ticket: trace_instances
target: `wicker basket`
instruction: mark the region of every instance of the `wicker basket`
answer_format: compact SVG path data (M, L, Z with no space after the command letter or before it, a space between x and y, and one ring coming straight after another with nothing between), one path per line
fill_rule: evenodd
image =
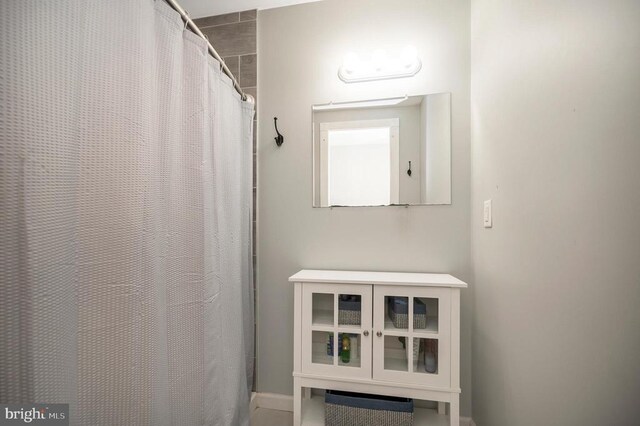
M334 391L328 390L325 394L325 426L412 426L414 419L414 408L412 399Z
M406 298L398 297L388 297L388 313L391 320L396 328L404 329L408 329L408 303ZM426 306L420 299L415 299L414 304L414 310L413 329L425 329L427 325L427 315Z
M361 302L359 298L354 300L338 300L338 323L341 325L361 325Z

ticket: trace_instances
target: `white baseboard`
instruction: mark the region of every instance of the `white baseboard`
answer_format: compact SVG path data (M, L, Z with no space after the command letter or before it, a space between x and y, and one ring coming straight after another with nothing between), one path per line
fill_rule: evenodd
M460 417L460 426L476 426L475 423L472 418L468 417Z
M272 393L256 393L256 397L255 399L257 408L263 408L267 409L293 412L293 396L289 395L278 394Z
M257 394L256 392L252 392L251 394L250 403L250 412L252 412L256 409L258 408L257 405Z
M253 392L251 399L251 411L257 408L262 408L275 410L293 412L293 396L273 393L259 393ZM460 417L460 426L476 426L472 418L468 417Z

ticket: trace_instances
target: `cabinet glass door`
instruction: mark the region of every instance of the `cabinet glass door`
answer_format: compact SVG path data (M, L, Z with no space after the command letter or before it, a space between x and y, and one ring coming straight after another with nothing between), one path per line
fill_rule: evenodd
M303 287L302 366L304 372L346 377L371 378L371 358L372 292L371 285L361 285L305 283Z
M437 387L448 387L450 383L449 353L450 349L450 296L449 289L445 288L376 285L374 289L374 308L373 375L374 379L420 384Z

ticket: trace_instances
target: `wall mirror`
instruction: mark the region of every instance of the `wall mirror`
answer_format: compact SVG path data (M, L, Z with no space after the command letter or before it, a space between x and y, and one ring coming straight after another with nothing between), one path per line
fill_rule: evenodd
M412 205L451 204L451 93L434 94L373 100L316 105L312 106L313 122L313 207Z

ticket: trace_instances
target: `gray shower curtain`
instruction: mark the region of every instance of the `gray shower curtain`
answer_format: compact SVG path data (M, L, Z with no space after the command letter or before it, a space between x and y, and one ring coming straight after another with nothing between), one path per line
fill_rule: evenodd
M186 29L178 14L161 0L1 0L0 13L0 403L70 403L72 425L246 425L253 370L253 305L251 260L252 104L242 101L207 50L206 42Z

